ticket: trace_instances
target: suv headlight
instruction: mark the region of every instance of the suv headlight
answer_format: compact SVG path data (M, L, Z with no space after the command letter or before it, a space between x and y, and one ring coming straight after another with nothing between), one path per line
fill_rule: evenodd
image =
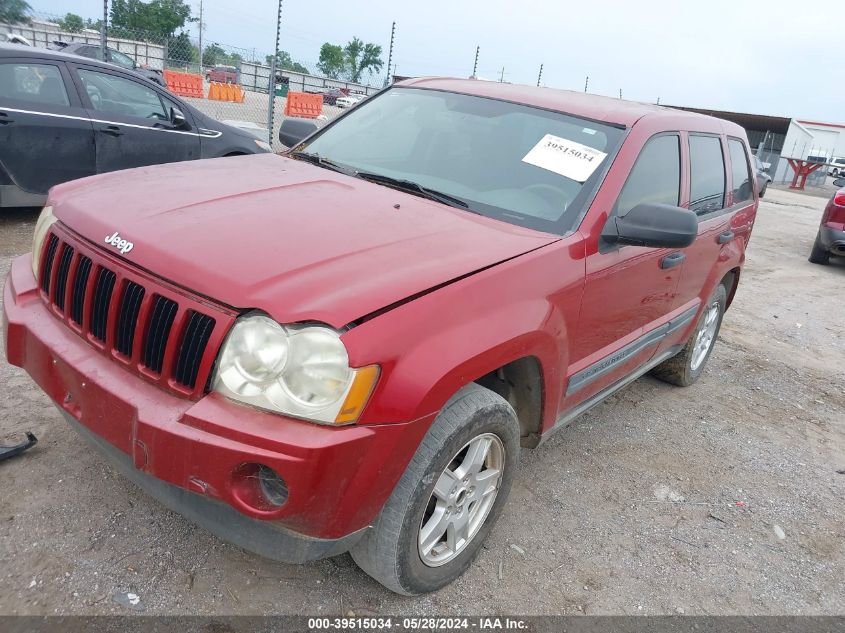
M36 223L33 238L31 258L32 268L35 279L39 280L39 275L42 256L43 244L50 227L58 220L52 213L52 206L45 206L39 216Z
M223 344L213 385L214 390L231 399L263 409L324 424L349 424L357 420L371 394L379 375L378 365L350 369L346 349L337 332L328 327L309 325L283 326L263 314L251 314L238 319Z

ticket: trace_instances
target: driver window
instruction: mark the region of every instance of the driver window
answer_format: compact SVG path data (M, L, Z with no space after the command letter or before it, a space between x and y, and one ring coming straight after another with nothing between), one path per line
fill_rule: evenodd
M93 108L98 111L144 119L151 119L157 121L165 121L169 120L157 92L137 82L110 74L83 69L79 69L79 75Z
M615 211L619 216L625 216L633 207L643 203L663 203L678 206L680 196L680 161L679 136L674 134L666 134L650 139L643 148L617 200Z

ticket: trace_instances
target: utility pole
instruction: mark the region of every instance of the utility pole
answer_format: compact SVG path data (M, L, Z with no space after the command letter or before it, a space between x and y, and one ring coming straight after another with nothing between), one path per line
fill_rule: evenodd
M384 88L390 83L392 59L394 45L395 27L395 20L392 24L390 42L388 64L387 68L387 72L384 84Z
M472 76L473 78L477 77L477 66L479 57L480 47L481 46L477 46L473 71Z
M106 32L108 20L108 0L104 0L103 9L103 18L100 31L100 36L101 58L104 62L107 58L106 53Z
M269 100L268 105L268 132L269 138L268 142L272 147L274 138L273 132L274 116L275 92L276 81L275 77L278 60L278 54L280 43L280 32L282 8L282 0L278 0L275 46L273 50L272 60L268 85Z
M656 105L660 105L660 98L658 95Z
M200 74L203 74L202 70L203 62L203 41L202 43L203 35L203 0L199 0L199 43L198 41L199 49L199 66Z
M619 92L619 99L622 99L622 90L620 87Z
M503 82L504 73L505 71L505 67L503 66L500 77L500 83Z
M541 63L540 67L537 82L537 84L538 88L540 86L543 69L543 64Z
M589 76L586 76L584 90L585 94L588 90Z

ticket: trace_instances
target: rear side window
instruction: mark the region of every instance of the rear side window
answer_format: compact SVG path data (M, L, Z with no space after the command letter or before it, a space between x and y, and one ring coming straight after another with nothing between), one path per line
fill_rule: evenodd
M690 209L700 215L723 209L725 204L725 167L720 138L711 136L689 135L690 155Z
M618 198L615 211L618 215L623 216L636 206L643 203L661 203L679 205L680 177L680 163L679 136L673 134L657 136L649 140L640 153Z
M58 67L53 65L14 63L0 64L0 98L4 98L55 106L69 106L69 100L65 85Z
M747 156L743 145L741 141L734 139L728 139L728 144L730 155L733 186L732 197L732 203L736 204L751 199L752 195L750 174Z

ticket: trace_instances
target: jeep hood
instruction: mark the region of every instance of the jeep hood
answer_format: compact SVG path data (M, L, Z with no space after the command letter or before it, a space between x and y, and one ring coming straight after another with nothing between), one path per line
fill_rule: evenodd
M56 216L69 228L99 247L175 284L238 309L260 308L282 322L314 320L340 327L380 309L450 281L556 241L558 237L517 227L272 153L146 167L87 178L55 187L49 196ZM124 254L105 242L114 232L134 245Z

